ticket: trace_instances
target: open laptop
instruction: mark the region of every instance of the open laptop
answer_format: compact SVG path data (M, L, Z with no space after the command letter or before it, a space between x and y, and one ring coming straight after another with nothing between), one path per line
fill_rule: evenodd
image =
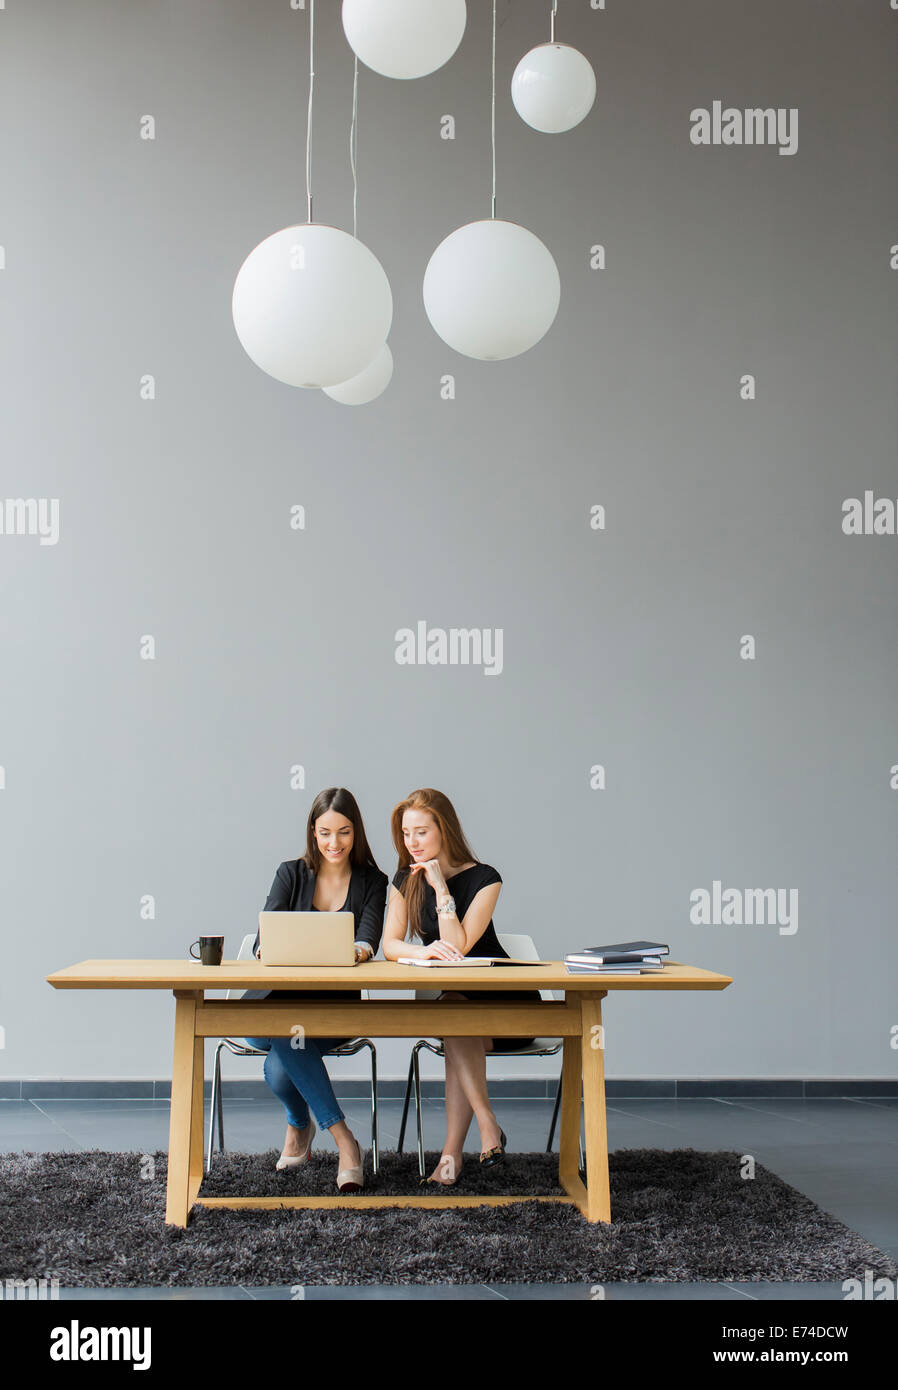
M355 962L354 939L354 913L346 911L263 912L259 912L260 956L261 964L269 966L353 966Z

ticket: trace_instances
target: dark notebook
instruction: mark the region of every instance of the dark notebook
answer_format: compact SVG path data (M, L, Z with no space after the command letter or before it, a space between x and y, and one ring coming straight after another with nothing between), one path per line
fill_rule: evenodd
M647 956L660 956L669 954L669 946L658 943L645 941L633 941L603 946L587 947L569 954L573 956L593 957L603 963L637 961Z

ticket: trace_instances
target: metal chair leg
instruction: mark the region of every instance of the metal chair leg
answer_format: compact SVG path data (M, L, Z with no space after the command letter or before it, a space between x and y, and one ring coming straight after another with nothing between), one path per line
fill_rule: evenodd
M219 1125L219 1146L223 1151L223 1127L221 1115L220 1071L221 1051L224 1043L220 1041L215 1051L211 1095L211 1105L209 1123L206 1163L206 1173L210 1171L212 1163L213 1145L215 1130L217 1120Z
M559 1112L561 1095L562 1081L561 1074L559 1074L549 1132L546 1148L547 1153L551 1152Z
M419 1053L423 1044L419 1042L413 1047L412 1056L416 1110L419 1175L423 1178L425 1174L425 1166L423 1142L422 1113L419 1062Z
M218 1120L218 1144L220 1153L223 1153L225 1147L223 1117L223 1106L222 1083L221 1067L219 1063L217 1075Z
M362 1044L370 1049L371 1071L371 1144L374 1175L378 1172L378 1132L376 1050L373 1042L369 1039L365 1039Z
M413 1060L410 1055L409 1069L404 1103L399 1133L397 1148L397 1153L403 1152L409 1105L413 1081Z
M559 1112L562 1089L562 1077L559 1076L546 1151L547 1153L551 1151ZM582 1127L578 1132L579 1169L581 1173L585 1170L585 1162L582 1138ZM581 1083L581 1108L582 1106L582 1081Z

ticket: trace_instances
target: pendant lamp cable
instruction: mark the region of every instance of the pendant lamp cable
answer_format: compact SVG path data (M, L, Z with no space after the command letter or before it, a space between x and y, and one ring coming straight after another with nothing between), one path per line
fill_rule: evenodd
M309 21L310 48L309 53L309 90L307 126L306 161L307 208L307 220L310 225L312 221L311 166L312 125L313 88L314 84L314 6L315 0L310 0Z
M357 148L358 132L357 123L358 101L358 57L356 54L354 64L353 102L350 135L350 158L353 180L353 236L357 238Z
M492 163L492 195L491 215L494 220L496 216L496 154L495 131L495 117L496 67L496 0L493 0L492 9L492 78L491 111Z
M558 0L553 0L552 8L550 18L550 42L555 43L555 20L557 12L557 6Z

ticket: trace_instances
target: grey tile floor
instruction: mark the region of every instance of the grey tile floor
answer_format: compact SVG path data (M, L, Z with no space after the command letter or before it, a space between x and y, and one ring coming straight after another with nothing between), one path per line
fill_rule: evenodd
M615 1100L608 1105L609 1149L644 1148L732 1149L748 1154L898 1260L898 1099L789 1100L754 1098L736 1101L716 1099ZM169 1108L165 1100L43 1099L0 1101L0 1152L109 1150L147 1152L167 1149ZM584 1285L502 1285L490 1286L369 1286L304 1288L305 1300L585 1300L597 1295ZM790 1299L843 1300L841 1284L607 1284L601 1292L606 1300L650 1301L713 1300L734 1302ZM283 1113L276 1100L230 1099L225 1102L225 1137L228 1148L249 1151L280 1148L284 1132ZM287 1300L296 1296L289 1288L223 1287L107 1290L61 1289L62 1299ZM552 1103L546 1100L498 1099L493 1103L514 1151L542 1150L545 1146ZM396 1148L402 1102L384 1099L379 1106L380 1149ZM439 1148L443 1135L442 1103L428 1098L424 1103L424 1141L427 1148ZM354 1131L370 1143L370 1111L363 1099L340 1102ZM314 1147L337 1154L329 1136L318 1136Z

